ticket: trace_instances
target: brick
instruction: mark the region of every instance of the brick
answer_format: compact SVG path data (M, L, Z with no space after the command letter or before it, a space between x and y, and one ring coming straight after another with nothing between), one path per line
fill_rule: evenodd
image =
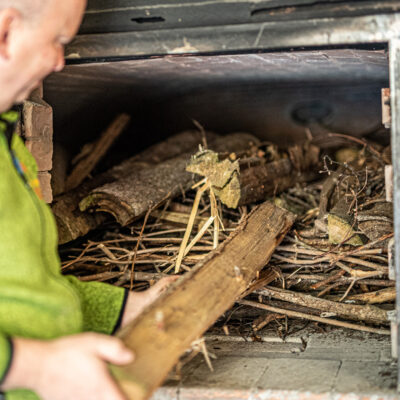
M23 114L24 134L25 138L37 137L50 139L53 135L53 112L51 106L43 101L38 100L34 102L32 101L28 101L24 102L23 109Z
M33 155L37 163L39 171L50 171L52 168L53 144L52 140L47 139L43 138L31 137L24 142L27 148Z
M26 141L26 145L36 160L40 171L50 171L52 168L53 142L53 112L51 106L36 96L34 101L25 101L23 105L22 120L23 125L22 134Z
M53 199L51 184L51 174L48 172L39 172L38 175L38 179L40 183L43 199L46 203L50 203L54 200Z

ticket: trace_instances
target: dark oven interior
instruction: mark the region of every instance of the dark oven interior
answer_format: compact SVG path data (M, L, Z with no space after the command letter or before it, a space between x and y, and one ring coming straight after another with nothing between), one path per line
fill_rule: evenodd
M237 131L253 133L263 140L269 140L283 145L303 140L308 127L316 138L320 137L323 146L324 134L329 131L359 136L375 134L381 130L381 89L388 86L388 59L386 48L339 48L332 49L207 56L170 56L114 62L106 62L67 66L63 72L52 76L45 81L44 98L54 108L54 141L60 143L73 154L86 142L94 139L118 112L127 112L133 116L131 126L116 145L113 158L120 159L138 151L172 134L194 127L193 120L198 121L205 129L224 134ZM387 131L378 140L388 141Z

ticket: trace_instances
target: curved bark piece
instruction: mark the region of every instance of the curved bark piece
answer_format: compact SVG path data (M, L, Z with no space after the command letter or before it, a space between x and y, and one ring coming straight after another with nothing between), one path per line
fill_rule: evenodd
M188 152L177 157L163 162L156 166L139 171L133 170L121 179L93 190L88 196L81 201L80 206L81 211L92 209L109 213L123 226L144 215L147 210L156 205L168 197L174 197L190 188L193 183L193 174L186 171L186 166L189 162L192 152ZM247 149L259 141L253 136L246 133L236 133L219 137L209 144L209 148L216 152L239 152Z

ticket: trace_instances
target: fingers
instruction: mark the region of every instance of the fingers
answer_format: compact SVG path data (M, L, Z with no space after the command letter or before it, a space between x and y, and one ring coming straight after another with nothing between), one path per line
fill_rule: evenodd
M158 288L162 290L166 288L176 281L181 277L179 276L168 276L170 277L165 277L158 281L156 285Z
M95 334L90 334L90 346L94 353L101 359L110 363L117 365L125 365L132 362L134 359L134 355L132 351L126 347L120 339L113 337L103 335Z
M180 278L180 276L168 276L170 277L165 277L158 281L154 286L149 289L150 294L151 292L152 299L153 301L157 298L166 290L167 290L170 285Z
M169 276L162 279L161 281L165 281L168 284L170 284L178 280L180 277L179 275L175 275L173 276Z

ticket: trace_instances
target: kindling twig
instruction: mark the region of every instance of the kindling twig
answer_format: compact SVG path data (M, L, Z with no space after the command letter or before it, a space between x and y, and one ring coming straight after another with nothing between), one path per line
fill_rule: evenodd
M175 266L175 273L179 273L180 268L185 252L186 247L191 233L201 198L204 192L210 187L210 183L207 181L198 189L188 223L177 258Z

